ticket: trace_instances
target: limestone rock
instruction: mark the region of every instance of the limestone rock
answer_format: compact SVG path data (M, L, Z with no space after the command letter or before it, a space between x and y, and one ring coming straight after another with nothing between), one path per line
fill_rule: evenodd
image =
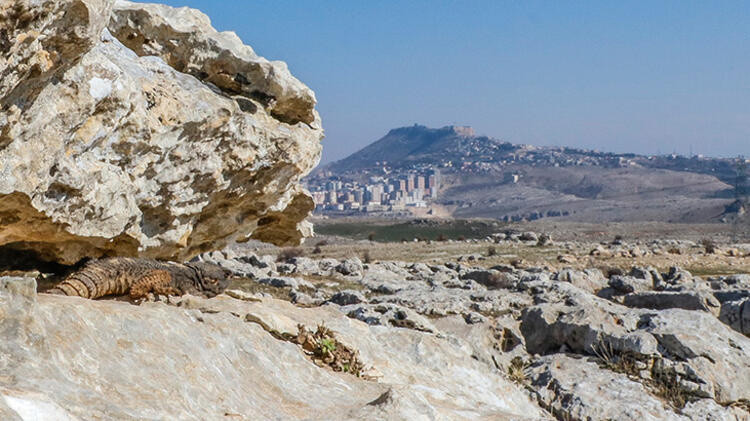
M743 300L728 301L721 304L719 319L733 329L750 337L750 299L741 299Z
M626 375L598 369L597 364L583 359L576 359L563 355L544 356L529 368L530 383L535 390L541 404L560 419L595 420L604 420L609 419L638 421L643 420L688 420L677 414L656 398L650 395L642 384L631 380Z
M599 269L586 269L581 271L572 269L563 269L557 273L555 278L559 281L568 282L575 286L591 293L595 293L606 286L607 282L605 277Z
M348 276L361 276L363 268L363 264L360 259L355 257L355 258L345 260L335 267L336 272Z
M750 412L742 409L736 406L731 406L725 407L718 404L714 401L710 399L702 399L694 402L690 402L682 409L682 413L687 416L693 421L733 421L750 419Z
M258 280L259 283L268 285L279 288L289 288L296 289L302 287L309 289L314 289L314 286L308 281L304 279L300 278L277 276L272 277L262 278Z
M86 256L117 254L184 260L205 251L220 248L234 239L254 238L279 244L294 244L312 232L305 220L315 205L298 181L319 162L322 131L311 91L290 75L283 64L262 59L230 34L218 34L198 11L99 0L21 1L0 5L0 43L8 53L0 61L0 245L36 251L42 258L70 264ZM135 31L149 38L148 47L165 53L158 57L153 50L131 50L105 28L107 22L114 31ZM146 9L149 17L164 24L138 26L127 14ZM243 83L236 93L216 79L225 72ZM169 26L182 18L191 35L182 38ZM190 62L190 57L205 57L205 62ZM181 57L178 53L190 50L193 56Z
M649 356L657 354L657 341L653 336L638 330L640 313L635 311L589 294L567 283L539 284L548 290L537 296L536 300L545 302L522 310L521 331L525 338L527 350L531 353L544 354L566 349L577 353L595 355L603 345L618 352L625 352L643 356Z
M360 291L350 290L344 290L336 293L328 300L331 302L343 306L355 304L363 303L367 302L367 298Z
M340 307L342 311L350 317L364 322L370 325L377 325L390 326L411 329L424 332L435 332L436 330L429 320L410 309L393 304L386 304L353 304Z
M680 292L673 292L663 291L659 292L649 291L628 294L623 297L623 304L629 307L653 309L660 309L679 308L687 310L694 310L707 311L718 317L721 305L715 297L709 293L702 291Z
M509 288L514 282L514 277L510 274L497 271L492 269L486 270L481 269L479 270L473 270L461 276L461 279L470 279L490 289L494 289Z
M330 306L306 310L278 300L242 301L222 295L210 300L186 296L177 302L178 307L153 302L138 306L116 301L89 301L71 297L43 295L35 296L32 280L3 280L0 285L0 416L4 419L107 420L158 419L208 420L221 419L338 419L371 420L382 419L509 420L540 419L543 413L522 391L483 363L472 358L465 345L413 330L369 325L348 318ZM359 351L371 374L379 373L378 381L369 381L315 365L299 346L279 338L284 334L296 333L298 323L312 328L324 322L343 344Z
M174 8L158 4L148 4L117 0L108 27L114 36L140 56L159 56L174 69L211 83L230 95L239 96L238 103L252 107L254 103L259 103L280 120L292 124L299 122L313 123L317 117L314 109L316 102L314 92L290 74L285 63L280 61L271 62L256 55L252 48L244 44L234 32L218 32L211 25L208 17L195 9L185 8Z
M709 397L723 403L748 400L750 388L748 354L750 339L724 325L712 314L706 311L694 311L679 309L648 310L625 307L591 295L565 283L550 284L539 281L534 287L541 291L534 297L539 304L523 309L520 326L528 352L542 354L565 352L596 356L604 353L617 355L628 354L643 360L655 360L661 367L658 371L677 377L681 389L694 396Z
M750 350L750 339L724 325L715 317L705 312L670 309L647 315L641 319L642 328L658 339L660 351L663 355L677 361L684 361L687 367L685 379L714 392L712 398L719 402L731 402L750 399L750 365L747 357Z
M608 285L620 294L626 294L635 292L646 291L652 288L652 283L648 281L630 276L625 276L615 275L610 278Z

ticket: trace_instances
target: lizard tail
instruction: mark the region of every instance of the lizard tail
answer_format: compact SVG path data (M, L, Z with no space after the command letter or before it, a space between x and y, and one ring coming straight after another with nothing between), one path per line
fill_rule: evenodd
M97 293L96 285L91 278L84 274L76 273L67 278L51 289L46 292L52 294L57 294L71 296L79 296L85 298L97 298Z

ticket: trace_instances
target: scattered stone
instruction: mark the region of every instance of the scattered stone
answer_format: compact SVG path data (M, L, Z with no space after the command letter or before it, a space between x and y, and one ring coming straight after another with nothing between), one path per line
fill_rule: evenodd
M537 246L542 247L548 246L553 244L552 237L548 234L544 233L539 236L537 242Z
M354 304L366 303L367 301L366 297L361 292L352 290L346 290L335 293L328 301L341 306L346 306Z
M310 258L299 256L301 257L294 257L288 260L285 265L282 264L283 267L279 269L280 272L285 273L294 273L304 275L311 275L318 274L320 271L319 262Z
M747 374L750 367L746 354L750 348L750 338L732 330L713 316L705 312L671 309L644 314L639 322L642 329L655 337L659 343L660 353L669 361L675 361L683 367L684 375L682 387L689 391L700 390L718 402L732 402L742 400L750 400L750 378Z
M630 307L660 310L674 308L678 308L688 310L706 311L716 316L719 316L719 311L722 306L718 300L710 293L701 291L679 292L670 292L664 291L658 292L651 291L647 292L640 292L628 294L623 297L623 305Z
M478 313L474 312L469 312L464 315L464 319L467 324L476 324L486 322L487 318Z
M676 266L670 267L670 268L668 273L663 275L663 280L665 284L671 285L675 285L689 283L693 281L693 276L688 271L684 270Z
M362 276L363 264L360 259L356 258L348 259L343 261L338 265L334 268L337 272L347 276Z
M608 285L618 293L623 294L629 294L635 292L640 292L650 290L652 286L652 283L643 279L639 279L631 276L625 276L615 275L610 278Z
M599 269L586 269L582 271L571 269L563 269L555 275L555 279L562 282L567 282L577 287L594 294L598 291L607 286L607 280Z
M468 272L461 276L461 279L470 279L490 289L506 289L511 287L517 282L517 278L507 272L501 272L491 269L489 270L475 270Z
M245 301L249 301L258 302L262 301L256 294L252 294L241 290L230 289L225 291L225 294L233 298Z
M571 255L558 255L557 257L557 261L564 264L571 264L577 262L578 260L575 256Z
M596 247L589 252L589 255L597 257L612 257L612 252L601 245L597 245Z
M163 303L145 303L139 306L113 300L87 301L65 296L36 295L34 278L0 278L0 416L3 420L38 419L220 419L250 417L254 419L418 419L428 413L439 419L542 419L545 413L511 382L496 374L494 367L473 358L470 345L459 339L386 326L370 326L348 318L333 306L302 308L270 297L259 302L238 300L223 294L211 299L185 296L180 299L193 304L177 307ZM298 325L315 326L323 321L331 333L302 338L312 356L307 356L303 348L284 339L299 336ZM345 354L331 357L313 345L348 353L364 366L360 379L343 372L357 372ZM132 405L143 400L145 395L147 405ZM378 377L377 383L362 379ZM113 385L118 385L116 393L110 393ZM217 390L225 391L217 398Z
M298 278L277 276L275 277L262 278L258 280L259 283L268 285L279 288L286 288L297 289L300 287L304 287L310 289L315 289L314 285L304 279Z
M537 242L539 238L537 234L533 232L524 232L517 238L521 241L527 242L528 241L532 241Z
M289 294L290 300L294 304L305 307L309 307L320 306L325 302L325 298L321 297L313 297L305 293L296 290L292 290Z
M645 332L637 331L640 320L640 313L589 294L566 283L557 283L537 282L537 288L543 288L544 292L536 295L535 300L544 302L527 308L522 311L520 327L525 339L527 351L534 354L547 354L553 352L559 352L563 349L577 353L595 355L603 344L617 352L626 352L646 357L657 355L657 341L653 336Z
M350 317L364 322L370 325L380 325L411 329L423 332L436 332L435 327L427 319L410 309L398 305L382 303L380 304L359 304L341 307L341 310Z

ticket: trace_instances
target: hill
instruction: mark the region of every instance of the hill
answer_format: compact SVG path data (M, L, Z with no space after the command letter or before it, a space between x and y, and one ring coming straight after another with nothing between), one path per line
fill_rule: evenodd
M453 157L472 156L471 151L492 151L501 149L512 150L515 146L484 136L476 136L470 127L456 126L448 126L436 129L417 125L390 130L385 136L346 158L331 164L328 168L336 172L357 171L375 166L386 165L400 167L417 164L433 164Z
M585 221L631 221L712 222L731 219L736 199L746 200L747 178L743 179L745 159L686 157L676 155L648 156L629 153L621 154L566 147L544 147L514 144L490 137L476 135L471 127L451 126L436 128L415 125L390 130L385 136L346 158L319 169L309 181L313 191L332 179L341 183L335 194L359 189L369 191L374 182L382 184L384 193L381 202L389 202L393 189L388 184L409 174L425 174L436 170L440 172L442 181L436 196L430 197L429 204L455 217L486 217L508 220L525 220L552 217Z

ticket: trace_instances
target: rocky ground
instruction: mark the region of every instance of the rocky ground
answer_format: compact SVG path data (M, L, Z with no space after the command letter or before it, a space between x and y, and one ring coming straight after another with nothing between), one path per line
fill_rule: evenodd
M4 419L23 419L29 407L66 417L131 419L172 417L180 419L372 419L750 420L750 269L750 247L742 244L699 244L683 240L639 244L617 241L604 244L579 242L574 248L532 232L509 232L461 244L486 251L421 261L320 257L337 253L343 245L324 245L311 249L260 249L256 254L242 246L197 257L232 269L237 276L228 292L210 300L193 297L154 297L140 305L114 300L91 301L33 293L35 278L5 277L0 298L5 359L0 361L0 412ZM737 273L699 276L675 265L663 269L653 264L661 259L735 268ZM493 249L528 255L534 249L539 254L527 260L488 254ZM588 263L630 261L628 269L617 263L605 271ZM40 291L50 281L39 275Z
M313 92L290 74L285 64L260 57L231 32L216 32L205 15L192 9L110 0L21 1L0 3L0 43L7 50L0 67L0 420L310 420L314 419L401 420L748 420L750 412L750 245L734 241L742 229L718 239L699 229L697 238L674 237L644 224L603 240L587 229L535 232L494 230L469 241L437 235L431 241L409 238L392 244L318 237L302 248L278 248L257 243L294 244L313 233L307 219L315 204L298 182L319 162L322 132ZM180 260L192 258L216 263L235 272L232 288L214 298L152 296L139 303L116 297L92 300L43 293L83 258L122 255ZM476 234L471 223L455 227Z

